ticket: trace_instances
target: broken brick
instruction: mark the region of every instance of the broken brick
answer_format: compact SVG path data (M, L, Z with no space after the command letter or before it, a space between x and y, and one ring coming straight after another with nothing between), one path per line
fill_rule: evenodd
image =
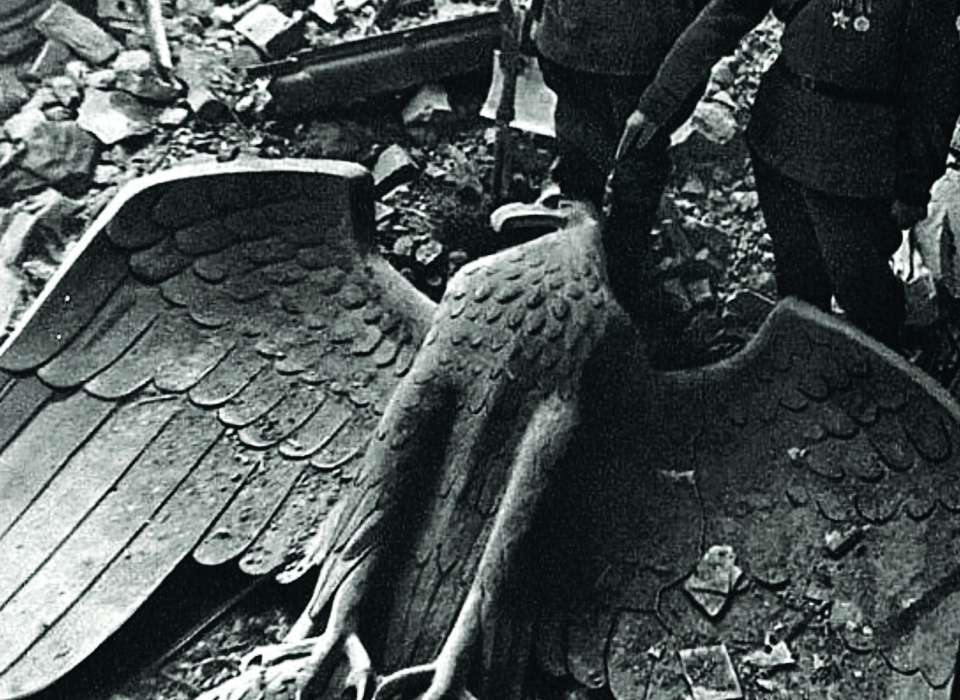
M402 111L402 119L404 124L408 126L419 125L435 122L442 118L450 117L453 113L446 90L440 85L434 84L429 84L421 87L418 91L409 101Z
M180 53L180 59L177 69L177 74L188 86L186 100L192 112L200 119L210 122L216 122L221 121L229 116L229 110L227 106L209 84L210 78L220 66L216 58L205 52L183 48Z
M785 641L780 641L775 644L766 644L764 648L755 650L743 657L743 662L759 669L775 669L787 667L795 665L796 661L787 645Z
M0 65L0 119L4 119L14 114L26 104L29 98L27 90L15 75L12 65Z
M143 100L161 104L169 104L180 98L181 90L180 86L163 80L152 70L138 72L127 70L118 70L115 85L116 89L129 93Z
M374 188L376 196L380 197L401 184L411 181L418 175L419 168L407 151L401 146L394 144L385 149L378 157L373 169Z
M309 11L327 25L332 26L337 23L338 17L335 0L314 0L310 6Z
M680 650L679 653L683 676L689 687L693 700L739 700L744 696L725 645Z
M64 107L72 107L79 103L82 97L80 89L76 82L70 77L63 75L59 75L49 79L48 84L60 105Z
M97 145L93 138L73 122L54 122L44 121L36 124L26 139L28 146L25 154L18 163L19 167L41 178L46 182L52 184L71 183L86 183L92 175L99 152Z
M832 530L825 534L824 539L824 545L830 557L836 559L842 558L860 543L864 538L868 529L868 525L863 527L855 525L842 530Z
M152 59L149 51L142 49L135 49L133 50L126 50L119 53L111 65L111 68L116 71L130 71L141 72L150 70L152 67Z
M304 38L302 17L289 17L273 5L265 4L256 6L236 23L235 30L268 56L281 56L297 48Z
M37 78L44 78L64 73L66 66L75 56L72 52L63 42L52 40L47 40L29 69L29 74Z
M736 591L744 571L735 564L736 556L731 546L712 546L704 555L694 571L684 582L684 588L690 596L711 618L717 616L722 611L730 597Z
M105 145L112 145L132 137L150 133L154 128L152 122L158 110L145 105L131 95L120 91L110 92L89 88L79 109L78 122L79 126L93 134Z
M36 28L49 39L59 41L66 45L75 53L93 64L100 65L112 59L121 50L121 45L112 37L92 21L64 3L57 1L36 21Z

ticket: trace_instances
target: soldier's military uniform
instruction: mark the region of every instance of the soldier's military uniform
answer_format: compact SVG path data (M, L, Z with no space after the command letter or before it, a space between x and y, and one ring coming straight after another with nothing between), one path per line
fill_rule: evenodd
M695 17L707 0L537 0L539 21L535 39L546 84L558 94L555 122L560 152L554 176L566 196L585 199L600 208L604 187L624 124L676 39ZM620 298L628 308L643 309L655 318L663 314L657 309L663 298L647 278L645 240L655 220L658 205L669 174L669 133L664 133L645 149L643 158L626 163L617 173L615 217L605 228L604 242L608 259L607 267L614 290L639 296L633 299ZM693 93L667 120L678 126L696 104L698 96Z
M895 344L904 316L903 288L890 270L889 259L903 238L891 211L891 205L925 207L931 183L943 173L951 134L960 109L960 40L956 0L713 0L677 41L656 78L639 102L638 111L655 124L668 125L714 62L734 48L739 39L771 10L786 22L781 55L762 81L748 132L760 201L774 245L778 285L782 295L796 295L826 309L833 293L854 323L887 343Z

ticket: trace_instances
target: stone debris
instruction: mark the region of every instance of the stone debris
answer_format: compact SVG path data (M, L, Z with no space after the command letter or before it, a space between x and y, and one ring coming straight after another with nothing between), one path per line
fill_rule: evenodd
M863 526L854 525L843 530L835 529L831 530L824 535L824 545L827 552L830 557L836 559L840 559L854 549L864 538L869 530L869 525Z
M314 0L309 8L309 12L311 13L327 25L332 26L337 23L338 17L335 0Z
M44 44L41 50L30 66L29 72L32 76L40 79L61 74L65 71L66 66L75 56L71 50L63 43L49 38Z
M57 1L36 21L36 28L48 38L63 43L79 56L96 65L104 64L112 59L121 50L121 45L94 22L81 14L65 3Z
M160 104L171 104L179 98L182 92L181 87L164 80L152 70L140 72L129 70L118 70L114 85L116 89L126 92L144 101Z
M124 71L143 72L151 70L152 66L152 59L149 51L142 49L135 49L120 52L111 64L111 68L119 73Z
M736 564L736 556L732 547L725 545L718 545L712 547L706 552L694 571L684 582L684 588L697 605L711 618L717 617L722 612L731 596L739 589L743 572Z
M692 695L692 700L741 700L743 693L725 644L714 646L680 650L679 654L683 676Z
M396 144L393 144L380 153L372 170L375 194L378 198L400 185L411 181L419 174L419 168L406 149Z
M793 666L797 663L785 641L780 641L773 643L769 636L763 648L752 651L743 657L743 662L758 669L771 670Z
M26 88L14 73L13 66L6 66L0 65L0 119L5 119L20 110L29 100L29 94Z
M229 117L230 108L211 86L215 76L222 75L226 69L222 65L214 56L204 51L183 48L180 53L180 59L176 73L188 86L186 101L192 112L203 121L212 122L219 122Z
M402 120L405 125L411 126L435 123L444 118L449 118L453 113L446 90L443 86L435 84L429 84L421 87L409 101L402 111Z
M77 106L82 98L80 86L70 77L65 75L52 76L48 81L48 85L59 103L63 106L68 108Z
M276 57L287 53L298 47L302 42L304 29L302 12L292 17L286 15L273 5L263 4L257 6L236 22L236 31L249 41L268 57Z
M154 129L153 121L160 111L156 108L151 108L127 93L119 91L111 92L95 89L88 89L79 110L78 123L80 127L94 135L103 144L109 146L126 140L132 137L151 133Z

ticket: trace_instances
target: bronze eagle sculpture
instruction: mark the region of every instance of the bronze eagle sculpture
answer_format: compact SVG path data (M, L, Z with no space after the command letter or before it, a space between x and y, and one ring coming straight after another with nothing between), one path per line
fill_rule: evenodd
M852 676L836 680L841 697L919 697L950 682L960 628L960 408L944 389L893 353L850 327L796 301L780 302L745 350L712 366L676 372L655 372L646 361L645 342L610 296L597 223L585 215L559 231L465 266L435 306L375 253L372 182L362 167L333 161L244 161L175 169L128 185L93 223L0 355L0 699L23 698L49 687L105 643L187 558L290 581L318 568L315 594L283 644L254 651L241 675L208 693L215 698L294 697L335 670L358 697L491 698L550 697L549 689L607 692L620 700L684 697L697 664L750 663L749 650L796 639L829 599L844 643L885 669L867 693ZM742 689L730 687L694 698L737 698Z

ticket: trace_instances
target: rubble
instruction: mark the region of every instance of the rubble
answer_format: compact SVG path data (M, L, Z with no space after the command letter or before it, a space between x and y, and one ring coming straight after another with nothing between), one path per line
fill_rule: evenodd
M824 539L824 545L827 552L830 557L836 559L840 559L855 548L865 538L870 526L859 526L855 525L842 530L834 529L825 534Z
M693 700L742 700L743 693L728 652L725 645L721 645L680 650L679 653L683 676L689 687Z
M792 666L797 663L785 641L780 641L773 644L768 637L764 647L753 651L743 657L744 663L759 669L770 670Z
M47 83L57 100L62 106L70 108L78 105L82 98L81 89L74 80L68 76L64 75L58 75L50 78Z
M701 609L711 618L717 617L725 607L729 599L740 587L743 570L735 564L736 556L732 547L725 545L717 545L709 548L698 564L695 571L684 581L684 589Z
M409 182L418 175L419 169L416 163L405 149L397 144L393 144L384 150L377 159L372 171L374 182L374 190L377 197L382 196L399 185Z
M0 119L4 119L16 113L29 99L29 93L14 73L13 66L6 66L0 65Z
M49 8L36 22L37 29L49 39L62 42L79 56L96 65L103 64L112 59L122 48L120 44L91 20L81 14L68 5L57 0Z
M277 57L288 53L302 44L304 27L302 12L292 17L286 15L273 5L261 3L252 9L235 24L236 31L249 41L268 57Z
M153 119L160 114L158 109L149 107L127 93L120 91L110 92L92 88L88 88L79 110L78 125L95 136L102 143L109 146L126 140L132 137L151 133L154 128Z
M337 23L338 17L335 0L314 0L309 8L309 12L326 24L332 26Z
M429 84L421 87L408 102L402 112L403 123L408 126L436 123L438 120L452 116L453 111L446 90L439 84Z
M37 56L32 63L28 73L37 78L45 78L63 73L67 64L76 56L66 45L59 41L48 39Z
M151 70L140 72L129 70L118 70L114 84L115 88L128 93L145 101L161 104L169 104L176 101L182 93L181 87L172 83L165 81L161 77Z
M149 51L142 49L122 50L116 57L110 67L115 71L120 72L126 71L143 72L151 70L152 66L152 59Z
M177 74L188 86L186 100L192 112L203 121L216 122L226 119L229 115L229 107L213 89L211 84L214 76L226 70L215 57L204 51L185 48L181 50L179 63L177 67Z

